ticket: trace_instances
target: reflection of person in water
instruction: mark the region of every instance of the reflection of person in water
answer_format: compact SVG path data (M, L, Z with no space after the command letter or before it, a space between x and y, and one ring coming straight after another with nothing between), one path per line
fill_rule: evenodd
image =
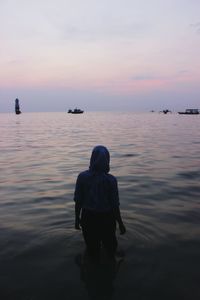
M99 264L94 264L89 260L88 260L86 255L80 256L82 255L77 255L75 261L77 265L80 269L80 278L83 282L86 288L88 293L89 299L93 300L104 299L112 299L114 291L114 280L115 280L121 264L124 258L113 260L108 260L104 259L103 263Z
M121 217L119 206L119 201L117 181L115 177L109 173L110 156L108 150L103 146L96 146L93 150L91 157L89 170L80 173L77 179L74 198L75 202L75 228L79 230L81 224L83 236L87 247L87 252L90 257L98 260L100 257L100 252L101 246L104 246L108 256L114 258L117 246L116 231L116 221L118 222L120 233L125 234L126 230Z

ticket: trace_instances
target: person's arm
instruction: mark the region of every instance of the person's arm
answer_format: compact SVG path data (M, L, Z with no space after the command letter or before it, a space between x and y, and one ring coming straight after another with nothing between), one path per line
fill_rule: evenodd
M80 216L82 205L82 192L81 183L81 179L80 174L77 179L76 184L74 196L75 206L75 229L79 230L81 229L80 226Z
M126 231L126 229L123 223L121 215L119 206L120 204L119 198L118 185L116 178L114 177L112 181L111 198L113 206L113 210L115 218L119 226L120 234L124 234Z
M124 225L122 220L119 206L115 208L114 207L114 212L115 218L119 226L120 234L124 234L126 231L126 229Z
M81 207L79 203L75 203L75 229L80 230L81 229L80 226L80 217Z

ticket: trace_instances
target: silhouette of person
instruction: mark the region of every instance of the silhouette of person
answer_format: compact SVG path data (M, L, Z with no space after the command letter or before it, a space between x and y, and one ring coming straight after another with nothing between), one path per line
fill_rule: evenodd
M103 246L107 254L110 258L114 258L117 249L116 228L116 221L117 221L121 235L125 233L126 229L123 223L119 207L119 198L117 180L113 175L109 174L110 154L106 147L102 146L97 146L93 149L90 161L89 170L80 173L77 178L74 196L75 206L75 228L78 230L82 228L83 235L89 257L95 260L99 260L101 247Z

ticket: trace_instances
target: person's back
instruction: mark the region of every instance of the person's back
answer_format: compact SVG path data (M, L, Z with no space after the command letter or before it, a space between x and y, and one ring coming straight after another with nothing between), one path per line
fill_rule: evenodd
M76 217L75 228L80 230L80 223L82 228L83 234L87 247L88 252L92 256L99 256L100 248L102 243L106 249L109 255L113 256L117 247L117 242L115 234L116 226L116 220L118 221L121 234L125 233L125 228L121 219L119 208L119 200L117 182L116 178L112 175L108 174L109 170L110 156L108 150L103 146L98 146L93 149L91 157L89 170L80 173L77 179L74 197L75 203ZM80 211L81 213L81 221L80 218Z
M115 207L119 205L119 199L118 195L117 182L114 176L109 174L96 172L89 170L83 172L79 174L78 179L78 185L75 192L75 200L80 202L83 209L87 209L93 211L100 212L104 212L112 210Z

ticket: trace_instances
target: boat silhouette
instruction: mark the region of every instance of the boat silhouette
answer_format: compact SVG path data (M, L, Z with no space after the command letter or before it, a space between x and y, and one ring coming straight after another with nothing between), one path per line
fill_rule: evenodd
M200 114L200 110L198 109L186 109L185 112L178 112L179 114L194 115Z
M68 113L77 114L82 114L84 111L80 109L76 108L73 110L69 109L68 112Z

